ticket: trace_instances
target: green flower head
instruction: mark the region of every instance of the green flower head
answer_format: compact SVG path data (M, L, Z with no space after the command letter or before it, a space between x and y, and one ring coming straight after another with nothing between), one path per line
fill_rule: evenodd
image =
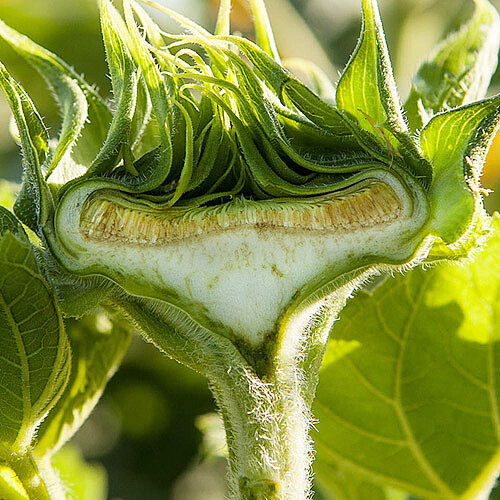
M282 64L262 0L251 0L257 43L230 34L230 0L221 1L214 35L193 22L148 0L143 2L164 11L177 21L186 34L175 35L164 32L134 0L123 0L123 18L108 0L101 0L101 25L113 91L113 102L105 100L62 60L0 22L0 35L44 76L60 104L62 123L58 138L52 141L30 98L1 66L0 81L17 123L24 157L25 184L16 204L16 215L42 239L67 313L78 315L96 302L91 290L101 287L161 309L175 328L197 327L256 347L295 315L343 287L349 291L362 277L379 269L406 266L422 261L465 256L484 234L487 220L482 207L479 179L485 156L498 125L500 97L482 100L496 64L500 19L487 0L476 0L476 11L470 23L442 43L417 73L408 102L402 107L396 88L376 0L363 0L363 22L360 40L334 91L319 68L311 69L313 86L306 86ZM67 286L77 298L64 299Z

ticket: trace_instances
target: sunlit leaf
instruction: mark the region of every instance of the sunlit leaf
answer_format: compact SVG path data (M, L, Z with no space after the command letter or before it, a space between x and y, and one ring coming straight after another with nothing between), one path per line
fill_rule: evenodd
M421 133L421 144L423 152L434 166L434 179L430 190L431 210L432 215L430 223L433 233L443 239L446 244L456 241L465 231L470 224L478 201L479 179L486 158L486 154L498 128L500 117L500 97L498 97L436 115L426 126Z
M231 4L231 0L221 0L220 2L215 31L215 35L230 35L230 24Z
M8 500L30 500L26 492L18 478L12 469L8 465L3 465L0 461L0 498Z
M436 113L484 98L492 76L497 66L500 37L500 20L497 12L487 0L475 0L475 14L461 30L452 34L435 48L433 52L420 68L414 78L411 93L405 105L406 115L413 130L421 129L429 120Z
M340 109L348 112L357 118L363 128L382 137L384 133L384 128L400 132L405 132L407 127L402 114L384 34L376 1L372 0L363 0L363 23L359 42L338 84L336 95L336 100Z
M64 484L68 497L74 500L106 500L107 496L107 475L103 466L99 464L86 462L80 451L74 446L68 445L63 448L52 458L51 462L52 466L56 469L62 483Z
M409 500L409 495L400 491L387 486L375 484L365 477L348 468L340 466L332 461L317 460L314 465L315 477L318 484L320 493L328 500Z
M278 51L265 5L264 0L250 0L250 2L254 19L257 43L260 47L274 59L279 62L280 60Z
M0 206L10 209L13 207L15 200L20 188L20 185L7 181L3 179L0 179Z
M473 263L461 266L443 264L428 270L417 270L387 281L371 294L361 292L344 310L329 343L321 375L315 412L321 422L316 440L320 470L328 470L328 466L345 468L368 481L381 485L390 485L425 499L479 498L488 493L500 471L500 420L499 415L500 335L498 319L500 299L500 274L491 271L500 268L500 220L497 216L494 223L496 233ZM334 481L333 476L324 475L322 481Z
M403 168L409 169L425 185L429 184L432 174L431 166L421 158L420 150L414 139L408 133L408 126L404 118L394 78L384 33L376 0L363 0L363 21L360 38L357 46L337 86L336 101L339 109L349 114L346 118L354 117L362 128L368 132L368 136L358 135L358 140L373 152L372 141L376 140L390 155L390 163L401 161Z

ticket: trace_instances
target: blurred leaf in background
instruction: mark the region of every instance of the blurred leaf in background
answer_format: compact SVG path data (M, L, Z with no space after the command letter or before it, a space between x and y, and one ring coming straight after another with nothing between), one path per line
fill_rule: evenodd
M15 199L18 191L20 187L19 185L5 180L0 178L0 206L11 209L14 204Z
M123 365L108 386L103 398L89 420L75 437L70 448L64 448L56 459L61 465L61 475L78 476L83 480L75 483L73 493L78 500L100 500L105 498L106 479L102 466L82 464L81 458L99 461L108 472L108 498L127 500L194 500L194 491L200 491L200 484L208 487L208 476L212 478L214 491L220 491L225 472L223 461L200 449L203 434L195 426L198 417L214 411L214 404L203 378L167 359L153 347L135 339ZM109 97L109 83L100 32L97 0L0 0L0 18L69 62L91 82L97 85L105 97ZM360 0L267 0L269 10L282 56L312 59L336 82L339 68L344 67L356 43L360 25ZM379 0L401 94L404 98L409 91L410 79L424 55L439 39L469 18L473 8L473 2L468 0ZM38 106L53 135L58 132L58 109L43 80L5 44L0 44L0 58L18 80L22 81ZM368 500L402 500L408 497L397 490L376 486L334 466L319 462L318 475L341 475L336 489L326 484L324 498ZM21 181L19 148L9 134L10 115L4 99L0 95L0 205L11 206L18 186L1 180ZM217 0L158 0L165 5L187 15L209 29L213 27L218 4ZM484 179L485 187L500 190L500 138L497 139L490 153ZM252 38L250 14L246 0L235 0L233 10L233 28ZM487 202L490 211L500 208L500 195L492 194ZM500 90L500 72L496 72L491 94ZM0 469L0 493L2 478L8 474ZM147 10L161 22L156 11ZM500 9L500 0L492 0L496 7ZM165 28L173 30L175 26L168 24ZM494 493L492 498L500 498L500 494ZM315 499L322 499L318 491Z
M101 42L98 8L95 0L0 0L0 17L4 22L23 33L27 34L43 46L53 51L73 65L77 72L85 74L89 81L101 88L104 94L108 93L109 85L103 47ZM0 51L1 59L17 80L21 81L34 100L52 134L56 134L59 127L58 112L55 102L41 77L3 42L0 42ZM0 102L0 177L19 182L21 178L20 162L17 147L10 136L9 131L10 112L2 95Z
M52 463L56 468L61 479L64 483L69 497L78 500L107 500L107 475L103 466L95 463L90 464L86 463L81 453L76 446L66 445L52 458Z
M202 436L195 426L196 417L216 409L204 378L179 364L168 359L155 348L135 337L124 363L109 384L99 405L75 437L74 442L83 452L85 457L100 461L108 472L109 488L109 498L119 498L125 500L161 500L170 499L175 482L187 469L197 463Z

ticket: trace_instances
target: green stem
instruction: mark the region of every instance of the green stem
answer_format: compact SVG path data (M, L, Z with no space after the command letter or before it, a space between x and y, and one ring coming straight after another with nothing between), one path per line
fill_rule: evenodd
M301 395L300 384L289 385L275 376L259 378L254 371L245 368L235 367L222 379L212 382L211 387L221 411L224 421L229 452L231 498L239 500L306 500L311 485L309 480L312 457L312 450L309 437L310 418L309 409Z
M287 339L287 349L275 353L266 375L260 376L250 367L230 366L211 377L211 388L223 415L229 453L231 494L234 500L305 500L310 497L310 483L313 452L309 432L311 424L311 409L322 359L334 315L340 306L329 298L320 302L299 321L290 321L281 326L281 335Z
M22 484L30 500L51 500L47 487L41 476L39 468L30 452L22 455L12 455L9 461L9 465L13 470Z
M313 453L309 433L311 422L310 412L322 359L333 318L344 303L351 290L345 289L343 293L321 299L282 320L274 342L269 338L269 346L262 346L254 351L246 348L244 354L231 340L195 326L189 329L176 328L174 315L167 323L158 312L158 307L143 300L128 298L115 301L143 331L146 338L170 356L205 375L218 404L224 421L229 454L231 499L236 500L305 500L310 497L310 482ZM263 352L268 352L268 360Z

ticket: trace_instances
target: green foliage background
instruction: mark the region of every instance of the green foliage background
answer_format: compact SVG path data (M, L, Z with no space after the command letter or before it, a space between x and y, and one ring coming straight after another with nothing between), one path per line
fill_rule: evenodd
M99 405L73 441L87 460L100 462L108 473L108 498L128 500L195 500L196 491L205 500L219 500L223 486L224 470L218 447L209 447L195 424L199 416L215 410L204 379L166 358L151 346L135 338L123 365L109 384ZM99 28L98 10L95 0L0 0L0 18L71 63L106 95L110 87ZM269 6L281 51L285 56L303 55L304 50L336 80L338 68L343 67L354 47L359 31L359 0L334 1L330 0L269 0ZM439 39L469 17L472 9L471 2L463 0L387 0L379 2L401 93L406 96L410 78L424 54ZM333 379L345 375L356 366L363 366L363 350L341 354L339 363L333 363L331 357L356 340L349 329L351 320L361 309L371 311L376 307L371 296L361 294L344 312L339 326L337 346L332 346L323 376ZM51 127L56 128L58 112L41 78L5 45L0 43L0 58L18 80L23 83ZM21 172L18 150L8 132L9 114L5 100L0 96L0 178L19 183ZM358 484L345 472L326 466L317 472L321 478L342 477L357 491L335 491L339 498L402 498L396 489L404 488L407 477L394 486L396 490L374 490L370 480ZM194 12L203 25L212 27L215 1L191 0L186 2L170 2L170 6ZM422 283L428 278L423 271L414 271L406 277L398 277L397 287L386 285L389 294L404 295L400 289L418 294ZM500 142L493 150L486 170L485 187L494 189L500 187ZM318 416L325 422L331 410L321 405L325 397L340 402L346 394L326 394L323 387L316 410ZM78 451L67 449L59 459L62 468L81 467ZM87 482L96 485L97 491L104 481L104 470L96 465ZM5 184L0 184L0 204L8 206L13 203ZM244 32L249 28L242 8L237 8L237 28ZM490 213L500 207L500 195L493 194L488 201ZM500 72L496 73L491 92L500 90ZM334 451L325 449L320 436L318 440L320 457ZM433 307L440 314L452 305L440 304ZM204 454L212 455L210 460L197 468ZM96 500L96 492L87 492L82 498ZM457 304L464 304L468 297L457 297ZM463 462L463 474L473 465ZM475 424L464 422L464 426L476 429ZM328 423L320 427L327 436ZM68 323L68 331L80 326ZM332 382L331 387L340 388L343 384ZM433 342L423 336L418 342ZM492 498L500 498L500 493L493 492ZM376 461L368 452L367 461ZM492 2L500 9L500 0ZM371 315L366 314L365 321L370 322ZM386 381L373 381L383 386ZM427 486L418 485L425 493ZM326 490L331 489L326 478Z

